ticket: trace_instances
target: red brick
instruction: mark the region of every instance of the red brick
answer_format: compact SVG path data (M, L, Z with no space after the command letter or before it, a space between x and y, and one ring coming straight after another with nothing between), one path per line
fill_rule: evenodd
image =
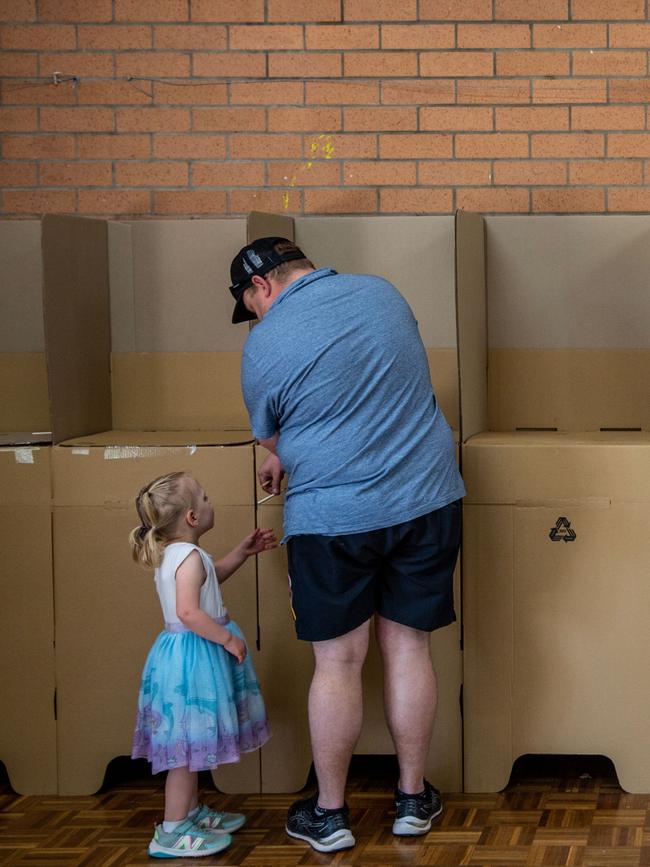
M527 79L509 80L482 79L468 79L457 82L457 103L480 104L486 104L491 105L495 103L510 104L529 103L531 98L530 94L531 84Z
M341 5L340 0L268 0L268 21L273 22L290 22L294 21L300 23L310 21L341 21Z
M110 105L121 105L138 104L147 105L151 103L151 98L141 90L147 87L153 89L153 84L140 82L136 88L131 83L117 80L101 81L82 79L77 87L79 103L83 105L99 104Z
M457 134L455 141L455 156L461 158L494 158L523 157L528 156L529 149L528 136L520 134L506 134L495 133L491 134Z
M532 190L532 211L539 213L568 213L572 212L589 213L601 212L605 210L605 189L560 187L562 188L540 188Z
M379 48L379 25L349 25L342 24L327 26L328 25L306 26L306 48L312 50L326 50L375 49Z
M538 48L554 48L607 47L607 24L569 24L564 23L560 24L533 24L533 47Z
M191 17L193 21L232 22L264 22L264 0L239 0L235 3L231 0L192 0L191 9Z
M504 52L499 51L496 55L496 68L498 76L521 76L570 75L570 70L569 52L538 51Z
M489 213L527 212L529 208L529 190L516 188L506 188L460 189L456 190L456 207L465 210Z
M442 49L455 47L455 31L452 25L414 24L382 24L381 29L381 49Z
M79 190L78 212L82 214L98 214L117 215L146 214L150 213L150 192L146 190L129 190L125 191L111 190Z
M51 83L38 84L34 82L27 84L25 82L6 81L2 83L2 103L6 105L32 105L36 106L53 105L76 105L78 100L78 93L72 81L61 82L58 86Z
M269 110L269 132L296 131L306 131L310 130L317 131L325 130L329 132L339 131L341 127L341 110L337 108L274 108Z
M302 83L294 82L282 82L269 81L265 82L237 82L230 85L231 104L262 105L279 105L286 104L295 105L304 103L304 89Z
M612 79L609 83L609 94L611 102L622 103L635 103L639 102L644 103L650 101L650 79L645 78L643 79Z
M127 162L116 164L116 185L122 187L144 186L149 187L170 187L187 186L189 177L188 162L161 162L157 163L143 162Z
M319 160L324 159L328 161L327 152L331 158L341 159L350 158L375 158L378 152L377 147L377 134L338 134L334 136L304 136L303 151L305 159ZM328 143L328 151L324 151L324 143Z
M181 78L190 76L190 59L188 55L180 53L156 51L157 52L127 52L116 55L116 76L121 77L168 77Z
M418 54L414 51L400 51L393 52L383 51L348 52L343 55L344 76L368 77L417 76L418 72Z
M606 185L643 184L642 163L637 160L577 160L570 163L569 167L570 171L569 179L571 184L578 185Z
M49 213L73 213L76 209L76 192L65 190L6 190L3 195L3 214L32 214L37 215Z
M466 20L491 20L493 16L492 9L492 0L420 0L420 19L461 21Z
M614 24L610 25L610 46L613 48L641 48L650 47L650 24L640 24Z
M231 131L235 132L248 130L261 131L266 131L266 110L262 108L253 109L224 107L225 108L215 108L195 109L192 113L192 130L197 131Z
M203 25L159 25L154 28L154 43L156 48L161 49L216 50L223 50L227 48L227 35L225 26L201 24Z
M189 17L189 0L115 0L115 21L187 21Z
M78 52L64 52L49 54L45 53L39 54L40 74L48 76L57 71L65 75L76 75L82 78L86 76L94 78L111 78L114 74L114 58L112 54L104 53L95 53L86 51Z
M531 149L533 158L558 157L599 157L604 155L604 136L600 134L583 134L573 133L561 134L533 134Z
M492 52L455 51L421 52L420 57L420 75L434 77L493 76L493 56Z
M267 168L268 184L272 186L296 187L313 186L339 186L341 182L341 164L338 160L308 159L301 162L285 163L269 163Z
M477 48L529 48L531 43L530 28L526 25L506 24L458 24L458 41L457 45L458 49Z
M226 155L226 141L225 136L200 134L195 133L186 135L164 134L158 134L154 136L154 157L159 158L184 158L191 159L204 158L223 159Z
M436 79L432 80L412 80L396 81L387 80L381 82L381 101L385 104L415 105L419 106L429 104L437 105L455 103L455 82L451 80Z
M420 108L420 129L425 130L493 130L493 110L489 108L439 107Z
M543 160L539 161L530 160L510 161L494 161L494 184L498 186L521 186L544 185L555 185L567 183L567 164L562 161Z
M517 107L513 108L496 108L496 130L520 131L543 130L569 130L569 109L565 107L542 108L536 107Z
M18 50L31 50L74 49L76 45L76 34L75 27L68 25L6 25L0 29L0 45L1 49Z
M377 21L382 20L417 20L417 0L400 0L396 2L392 0L343 0L344 21L361 20Z
M603 79L573 79L558 80L538 80L533 82L533 102L546 104L563 103L594 103L607 101L607 82Z
M6 22L11 21L34 21L36 18L36 13L35 0L0 0L0 21Z
M375 160L367 162L359 161L345 163L343 169L344 183L349 186L375 186L398 185L414 185L417 179L416 174L416 163L404 161L400 162L392 161L383 163Z
M573 76L591 76L644 75L647 67L646 51L622 51L604 50L587 52L577 51L573 53Z
M160 82L153 84L153 103L159 106L168 105L225 105L228 101L227 87L225 83L212 84L205 82L192 82L188 84ZM148 82L139 82L141 86L146 87Z
M315 190L309 189L304 191L304 207L305 213L374 213L377 209L377 192L373 189L319 189Z
M265 49L270 50L302 49L304 45L303 27L290 25L230 25L230 47L234 50L246 49L259 50Z
M269 134L267 135L234 135L230 137L230 156L235 159L300 158L302 154L302 138L298 135Z
M144 25L119 25L85 26L78 27L79 35L79 49L123 50L144 49L151 48L153 44L152 27Z
M379 82L373 82L367 83L363 82L306 82L306 100L308 104L319 104L348 105L361 104L370 105L379 103Z
M288 52L286 53L273 53L268 56L269 74L270 78L338 78L342 72L342 59L340 53L318 54L299 52Z
M646 189L637 187L625 187L621 188L612 188L608 190L608 197L607 210L611 212L638 212L647 213L650 209L650 189Z
M19 186L37 186L36 167L35 163L12 163L5 161L0 164L0 187Z
M36 108L4 108L0 107L0 131L5 132L30 132L36 130L38 121Z
M453 190L434 187L428 190L420 187L416 189L380 189L380 212L386 213L422 214L427 213L451 213L453 209Z
M472 160L468 161L452 160L443 161L424 161L419 164L419 174L418 178L419 184L431 186L443 186L486 185L491 183L491 162Z
M225 191L207 190L192 191L158 191L154 192L153 214L185 214L220 215L226 213L227 200Z
M230 213L248 214L252 210L280 213L300 213L302 209L303 192L299 189L284 190L278 189L267 190L260 189L256 190L232 190L229 195L230 205Z
M380 148L379 152L381 158L402 159L406 158L425 159L440 157L452 157L452 135L436 135L419 133L417 134L387 134L380 136Z
M264 165L261 163L229 162L194 163L192 174L192 181L194 186L252 186L259 187L264 186Z
M79 158L84 159L113 159L148 158L151 152L151 143L149 135L135 135L114 134L110 135L84 135L79 138Z
M571 129L602 130L624 130L645 129L646 124L645 115L645 107L639 106L600 106L596 107L572 107L571 112Z
M111 21L113 17L112 0L39 0L38 15L40 21L51 21L77 23L94 21L101 22Z
M377 108L344 108L344 127L346 131L369 131L390 130L394 131L413 130L417 129L417 112L415 108L388 107L381 107Z
M155 108L144 107L140 108L130 108L116 109L116 120L118 132L168 132L189 130L190 117L189 110L176 108Z
M38 135L13 135L3 136L2 143L2 152L5 159L13 158L24 159L59 158L69 158L75 156L76 146L75 137L71 135L52 135L40 134Z
M113 180L112 162L80 162L41 162L39 177L41 186L112 186Z
M572 19L607 20L645 19L645 0L606 0L572 0L571 5Z
M37 75L38 63L38 54L33 54L11 52L0 56L0 74L4 77L34 77Z
M114 113L112 109L105 108L73 107L71 108L43 108L40 113L40 129L46 131L95 132L110 131L114 129Z
M568 19L568 0L496 0L495 9L495 19L536 21L537 20L559 20Z
M639 133L626 134L620 133L612 133L608 135L607 154L610 157L650 157L650 133L641 134Z
M249 77L262 78L266 76L266 59L262 53L251 54L245 53L224 52L217 54L209 54L195 53L193 57L192 66L194 76L201 77L224 77L228 79L239 77Z

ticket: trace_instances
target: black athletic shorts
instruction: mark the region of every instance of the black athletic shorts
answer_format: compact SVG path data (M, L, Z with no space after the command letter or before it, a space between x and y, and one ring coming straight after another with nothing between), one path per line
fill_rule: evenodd
M460 543L461 527L461 504L459 500L448 505L410 521L373 531L335 536L301 535L290 537L287 544L290 583L297 638L310 641L328 640L348 633L377 613L388 619L420 630L432 631L456 620L453 602L453 575Z

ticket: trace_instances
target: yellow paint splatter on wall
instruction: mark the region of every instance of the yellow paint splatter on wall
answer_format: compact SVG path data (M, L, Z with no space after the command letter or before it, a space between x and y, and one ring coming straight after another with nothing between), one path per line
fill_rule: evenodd
M288 182L289 189L294 188L299 182L302 175L313 167L314 162L320 158L328 160L332 159L335 150L332 135L328 134L320 134L310 142L309 149L310 159L302 163L296 168L296 172L290 178L287 176L283 179ZM284 210L288 210L290 203L290 194L289 190L285 190L282 195L282 206Z

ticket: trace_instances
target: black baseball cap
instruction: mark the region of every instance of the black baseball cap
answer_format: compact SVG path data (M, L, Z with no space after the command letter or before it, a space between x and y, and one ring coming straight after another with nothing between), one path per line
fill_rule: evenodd
M246 308L243 301L244 290L251 285L252 276L262 276L284 262L306 258L303 252L290 240L282 237L265 237L256 240L242 248L232 261L230 269L230 273L232 284L229 288L236 302L232 318L232 323L237 323L256 319L256 315ZM279 252L275 247L280 247Z

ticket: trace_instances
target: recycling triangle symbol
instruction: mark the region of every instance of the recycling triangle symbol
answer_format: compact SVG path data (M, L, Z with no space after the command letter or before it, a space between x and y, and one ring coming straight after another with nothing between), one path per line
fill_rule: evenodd
M565 517L559 517L556 522L555 526L550 530L549 537L553 542L558 541L571 542L576 539L576 533L571 527L570 521Z

